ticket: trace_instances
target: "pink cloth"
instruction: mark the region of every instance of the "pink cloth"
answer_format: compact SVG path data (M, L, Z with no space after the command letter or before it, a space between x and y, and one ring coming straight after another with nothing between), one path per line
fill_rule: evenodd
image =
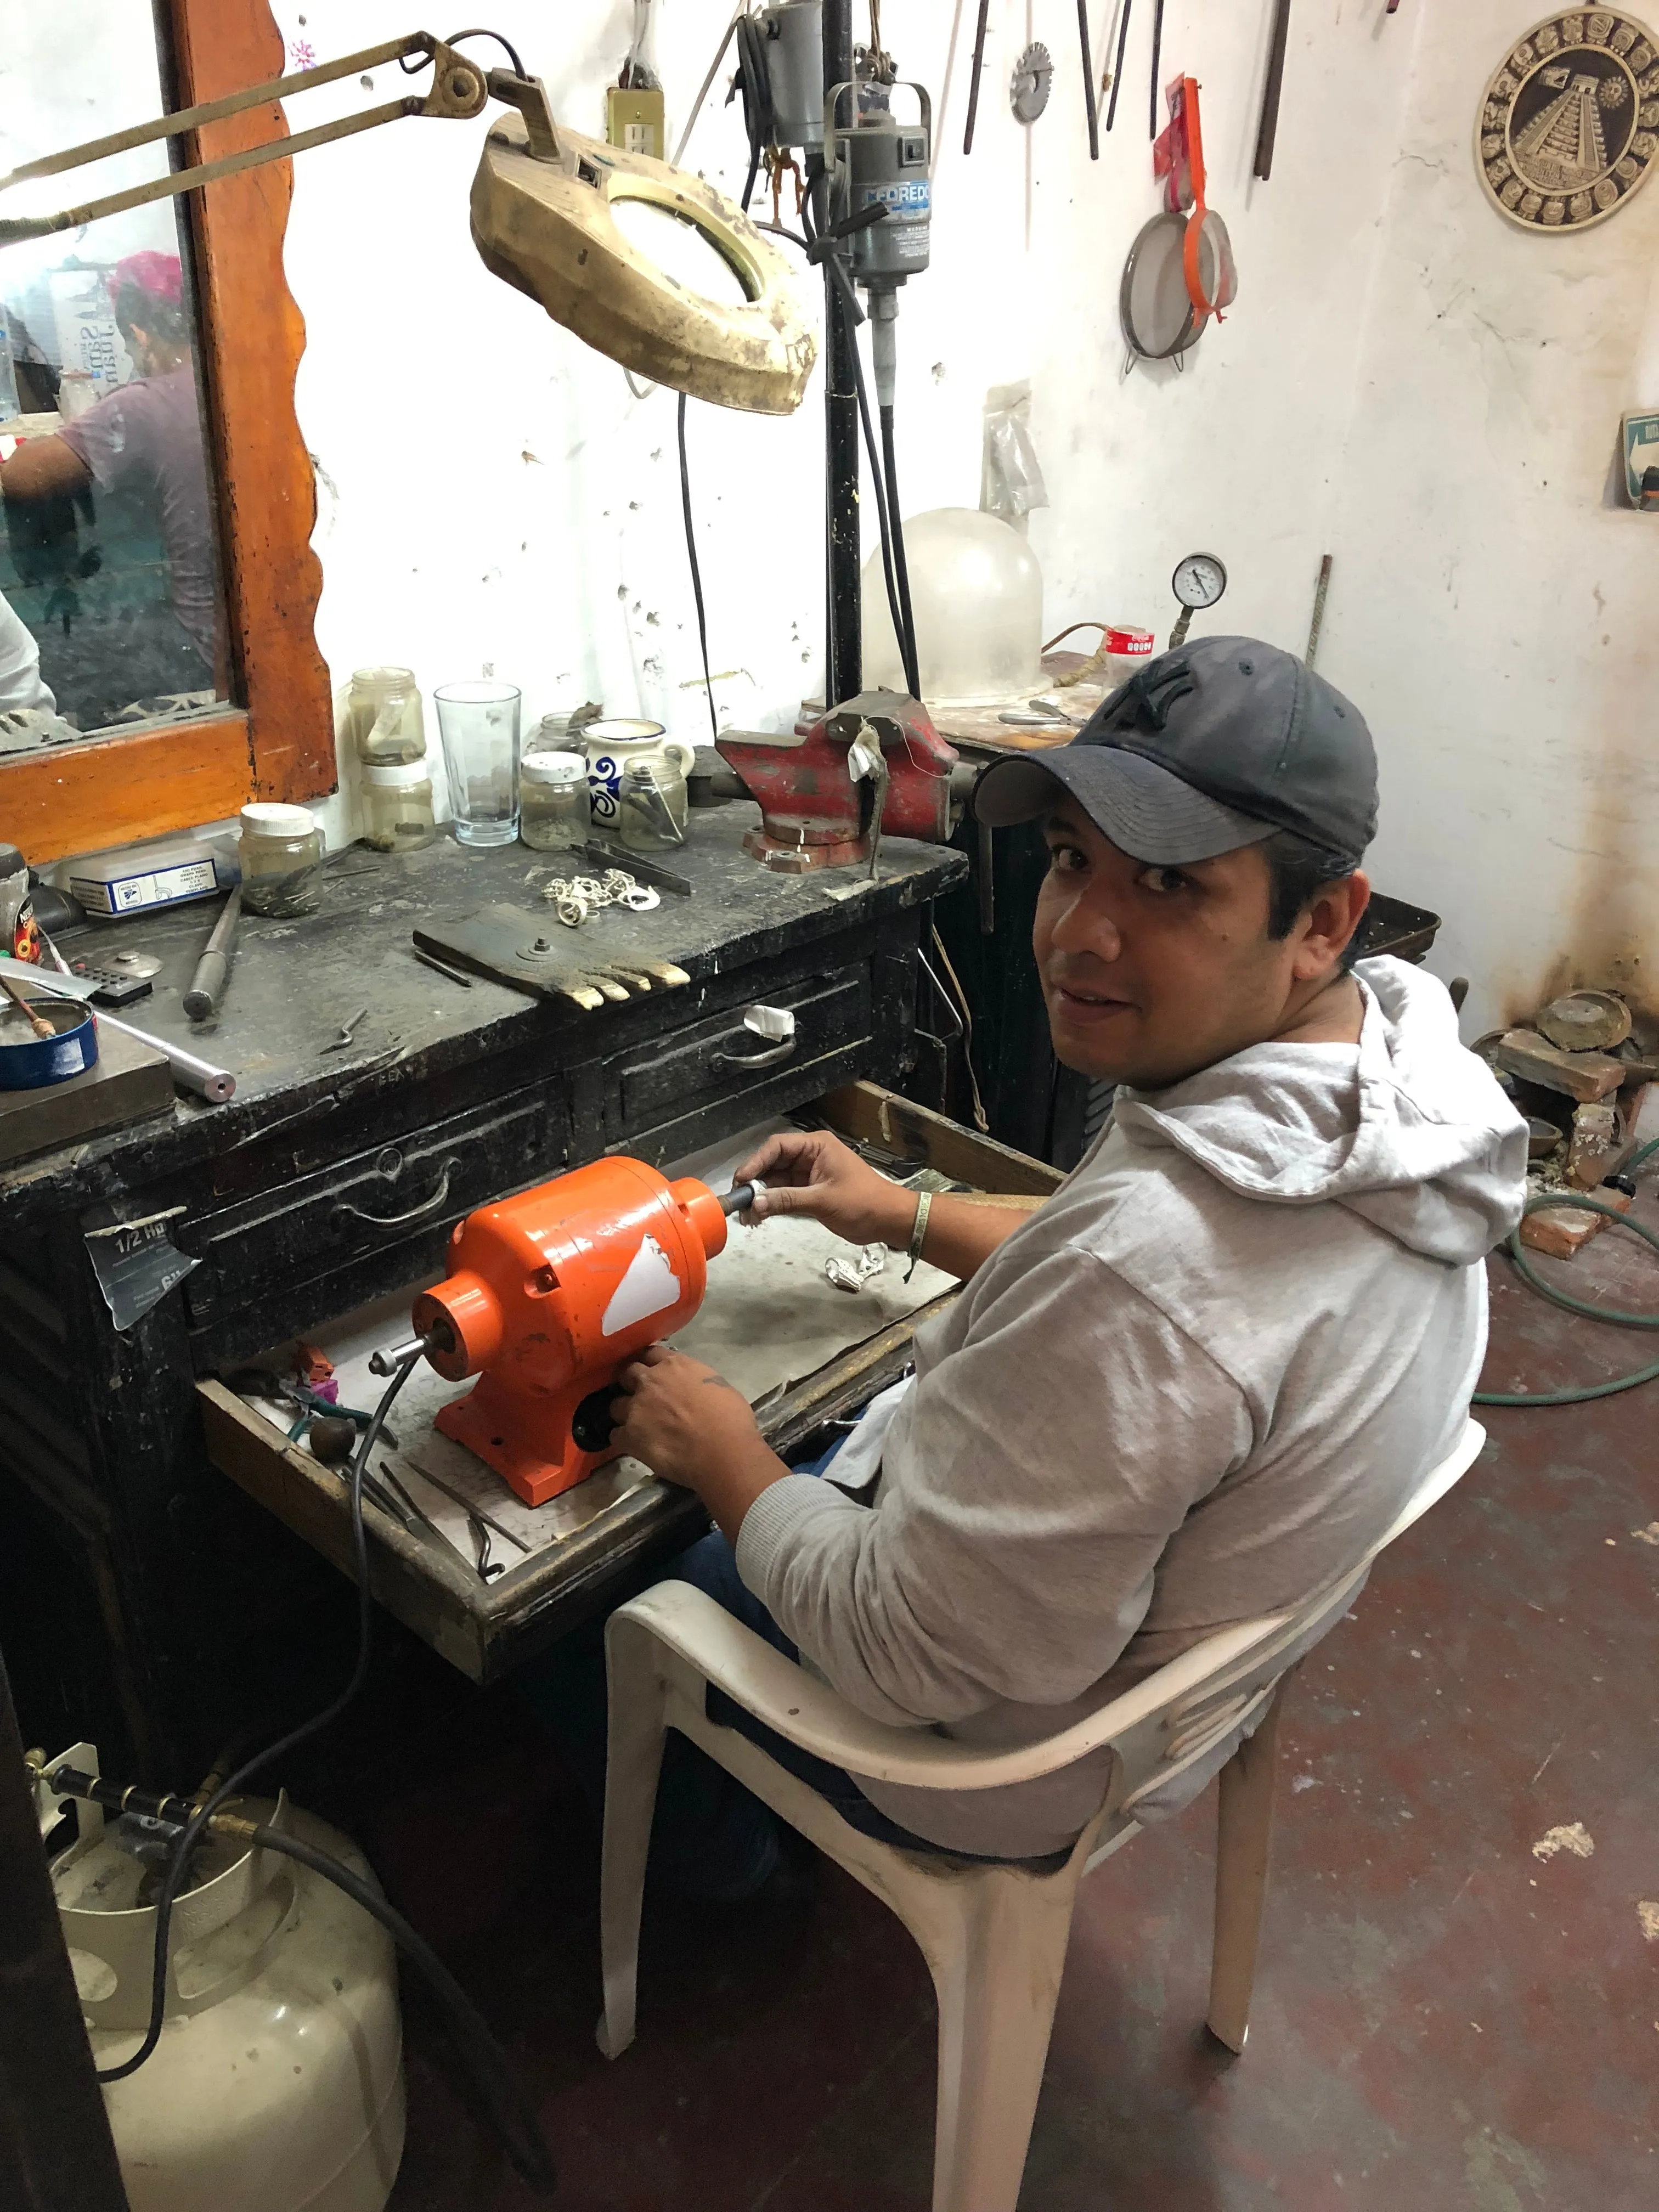
M198 404L192 367L187 362L157 377L134 379L64 426L59 434L88 467L100 489L136 492L157 514L170 568L173 604L179 622L211 669L215 665L217 597L213 531ZM165 261L172 258L150 253L131 259Z

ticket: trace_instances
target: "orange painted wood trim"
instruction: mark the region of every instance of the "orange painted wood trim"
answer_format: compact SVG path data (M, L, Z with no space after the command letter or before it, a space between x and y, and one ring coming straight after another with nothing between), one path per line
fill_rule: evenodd
M252 775L246 718L239 709L216 720L160 727L136 734L52 747L7 762L0 769L0 833L35 864L233 816L249 796Z
M210 417L213 426L231 628L240 653L240 694L248 709L257 793L260 798L304 800L334 789L337 773L328 673L314 643L313 623L322 573L308 541L316 520L315 478L294 410L295 377L306 340L303 321L287 287L282 253L292 184L292 163L283 161L218 183L189 198L205 337ZM283 73L284 49L266 0L167 0L179 105L204 102ZM200 158L210 159L287 134L283 108L275 102L197 134Z
M305 801L334 789L337 778L331 693L313 631L321 570L308 541L315 520L315 481L294 411L294 380L304 343L304 325L286 286L282 252L291 187L291 164L283 161L186 197L204 337L200 351L212 441L236 696L244 703L210 720L103 738L0 760L0 839L16 843L33 864L226 817L253 796ZM202 101L282 74L284 51L265 0L166 0L162 12L172 46L161 71L171 106ZM209 155L287 132L281 106L272 104L205 133Z

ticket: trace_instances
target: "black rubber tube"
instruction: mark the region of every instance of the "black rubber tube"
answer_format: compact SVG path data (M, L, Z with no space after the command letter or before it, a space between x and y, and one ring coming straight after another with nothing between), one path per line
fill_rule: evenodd
M157 1902L150 2014L144 2037L137 2051L120 2065L99 2071L100 2082L120 2081L136 2072L152 2055L160 2039L164 2016L171 1918L190 1859L213 1813L271 1763L331 1724L358 1695L367 1680L372 1646L373 1610L366 1535L362 1516L362 1475L395 1399L422 1354L418 1349L409 1356L389 1382L350 1464L349 1498L355 1565L358 1586L358 1648L353 1672L343 1691L322 1711L244 1763L194 1812L173 1849Z
M521 2178L550 2195L557 2187L555 2164L537 2118L505 2053L471 1997L431 1947L374 1888L326 1852L285 1832L261 1825L253 1829L254 1844L296 1862L336 1886L384 1927L427 1982L458 2030L458 2043L508 2156ZM230 1832L243 1832L240 1821Z
M911 696L920 701L919 656L908 580L897 487L893 405L881 405L880 415L884 479L892 544L892 563L903 621L902 637L907 681Z

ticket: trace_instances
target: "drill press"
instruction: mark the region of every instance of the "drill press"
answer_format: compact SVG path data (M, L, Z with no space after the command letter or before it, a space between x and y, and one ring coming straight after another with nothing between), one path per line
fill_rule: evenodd
M728 1215L744 1210L756 1194L752 1183L718 1195L695 1177L672 1182L640 1160L609 1157L471 1214L452 1232L448 1276L415 1300L415 1341L375 1355L376 1371L389 1371L418 1346L438 1373L453 1381L478 1375L474 1389L441 1409L434 1425L495 1468L525 1502L538 1506L574 1486L620 1449L611 1441L616 1374L631 1357L691 1321L705 1295L708 1262L726 1247Z

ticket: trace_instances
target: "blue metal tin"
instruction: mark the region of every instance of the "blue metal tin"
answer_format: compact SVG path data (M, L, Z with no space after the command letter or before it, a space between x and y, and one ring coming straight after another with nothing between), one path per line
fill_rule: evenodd
M52 1024L58 1033L49 1039L37 1037L24 1027L20 1015L0 1032L0 1090L19 1090L40 1087L72 1079L94 1066L98 1058L97 1029L89 1008L76 1001L44 996L30 1000L34 1011Z

